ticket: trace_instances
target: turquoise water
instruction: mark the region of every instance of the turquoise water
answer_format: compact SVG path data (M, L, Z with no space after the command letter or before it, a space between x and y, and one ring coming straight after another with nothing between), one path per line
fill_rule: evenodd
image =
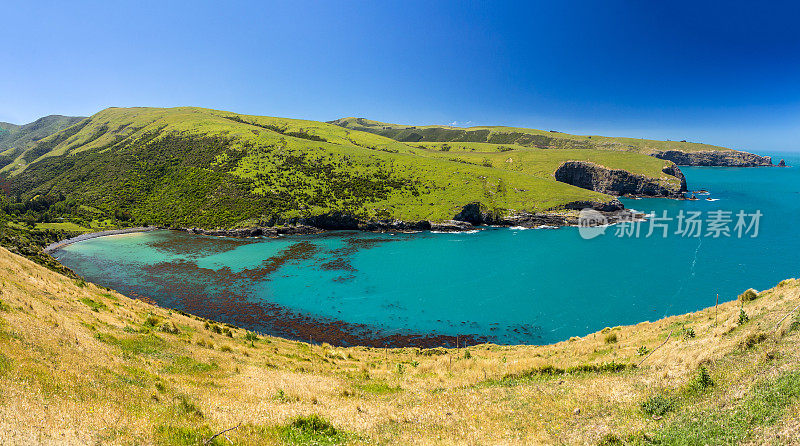
M582 335L610 326L629 324L692 311L713 305L718 293L721 301L732 300L746 288L765 289L788 277L798 276L800 249L796 220L800 213L800 168L683 168L691 190L708 189L711 194L696 202L659 199L624 200L626 207L676 217L679 211L733 211L733 230L737 211L761 212L758 237L683 238L677 235L644 237L649 225L643 222L641 238L615 237L616 227L609 227L603 236L584 241L576 228L518 230L496 227L472 233L442 234L385 234L335 232L322 235L242 240L206 237L167 231L104 237L74 244L54 253L60 261L88 279L132 295L150 298L159 304L273 334L342 344L401 345L451 343L454 335L475 341L542 344ZM800 165L800 158L787 157L788 164ZM677 222L671 221L670 232L677 230Z

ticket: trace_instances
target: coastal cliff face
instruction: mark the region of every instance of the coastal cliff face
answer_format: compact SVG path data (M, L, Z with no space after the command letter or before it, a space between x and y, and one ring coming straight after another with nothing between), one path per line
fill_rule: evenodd
M334 212L312 217L266 222L269 226L259 226L229 229L207 229L196 227L164 227L164 229L175 229L203 235L236 237L273 237L284 235L314 234L326 230L355 230L379 232L408 232L427 231L450 232L471 230L476 226L485 225L534 227L547 226L573 226L578 224L578 214L574 211L589 208L599 211L612 223L631 218L634 214L625 208L619 200L613 199L607 202L587 201L575 201L559 207L539 212L510 212L506 210L491 209L484 204L476 201L465 205L452 219L441 221L407 221L392 219L365 221L340 212Z
M677 165L688 166L706 166L749 167L772 166L772 161L770 156L762 156L746 152L736 151L708 151L686 152L671 150L654 153L651 156L661 159L672 161Z
M655 197L679 197L688 189L684 175L676 165L670 165L664 168L663 172L676 178L679 181L666 181L635 174L619 169L610 169L587 161L566 161L555 171L555 179L575 186L617 196L622 195L650 196Z

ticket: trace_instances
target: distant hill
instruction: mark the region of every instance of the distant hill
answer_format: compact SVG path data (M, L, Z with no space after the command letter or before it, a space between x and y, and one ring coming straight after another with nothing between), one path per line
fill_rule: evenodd
M179 226L226 227L279 224L305 218L335 214L367 221L392 219L441 221L454 218L467 204L477 202L496 216L561 209L575 202L611 203L614 196L556 181L553 173L566 161L586 161L602 168L621 169L677 191L681 180L664 172L673 164L634 151L586 149L545 150L517 144L469 143L406 143L357 129L315 121L245 115L208 109L184 107L180 108L110 108L33 144L0 172L12 176L14 190L29 199L37 195L62 196L110 215L130 215L136 222Z
M512 144L527 147L557 149L591 149L625 151L632 151L648 154L660 151L675 150L686 152L714 150L731 150L723 147L683 141L661 141L640 139L636 138L574 135L551 130L543 130L498 126L482 126L465 128L439 125L416 126L387 123L360 118L348 117L329 122L345 128L373 133L400 141L412 143L423 142L474 142L498 144Z
M56 115L51 115L38 119L31 123L23 125L18 125L2 122L0 122L0 170L15 160L25 151L40 140L75 124L85 119L85 117L75 117Z

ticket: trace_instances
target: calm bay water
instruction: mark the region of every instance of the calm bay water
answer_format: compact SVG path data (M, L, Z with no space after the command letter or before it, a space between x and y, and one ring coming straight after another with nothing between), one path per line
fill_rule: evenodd
M712 210L733 211L731 230L735 228L737 211L761 212L758 237L683 237L676 235L677 221L668 222L670 235L664 239L659 231L647 238L648 223L642 223L640 237L615 237L616 227L608 227L604 236L584 241L576 228L520 230L496 227L472 233L444 234L384 234L337 232L324 235L242 240L206 237L166 231L102 237L70 245L56 252L54 257L89 280L135 296L148 297L159 304L265 332L293 337L348 344L380 339L380 343L398 345L423 335L471 336L499 343L551 343L611 326L634 323L692 311L713 305L718 292L721 301L732 300L746 288L768 289L784 278L799 276L800 246L796 219L800 216L800 168L682 168L691 188L711 191L697 202L660 199L623 200L627 207L675 218L680 211L701 211L704 224ZM787 156L787 164L800 165L800 158Z

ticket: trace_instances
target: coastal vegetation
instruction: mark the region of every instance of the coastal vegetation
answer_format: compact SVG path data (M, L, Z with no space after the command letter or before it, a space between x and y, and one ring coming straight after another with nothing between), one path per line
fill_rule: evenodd
M4 122L0 122L0 170L16 160L29 149L38 143L38 141L73 125L85 119L84 117L74 117L55 115L51 115L38 119L31 123L23 125L16 125Z
M229 228L283 224L318 216L343 215L360 220L443 221L453 219L466 205L477 202L497 216L561 210L573 203L611 203L615 197L555 180L554 173L566 160L586 161L611 169L621 169L662 184L680 185L680 180L665 171L673 163L615 144L557 144L555 148L533 145L522 139L487 138L489 142L408 143L359 129L324 122L245 115L206 109L185 107L168 109L148 108L110 108L37 142L0 170L8 179L11 201L6 207L13 213L24 207L23 218L33 223L73 223L88 230L103 225L148 224ZM34 202L45 207L31 209Z
M800 426L796 414L800 407L800 360L796 347L800 334L800 281L789 279L749 302L733 301L698 312L630 326L616 327L548 346L473 345L466 349L443 349L339 347L274 338L128 298L113 291L48 270L6 250L0 248L0 437L8 443L117 444L402 444L455 443L728 444L790 441ZM739 324L742 305L750 320ZM606 342L612 332L617 342ZM684 336L689 326L695 335Z

